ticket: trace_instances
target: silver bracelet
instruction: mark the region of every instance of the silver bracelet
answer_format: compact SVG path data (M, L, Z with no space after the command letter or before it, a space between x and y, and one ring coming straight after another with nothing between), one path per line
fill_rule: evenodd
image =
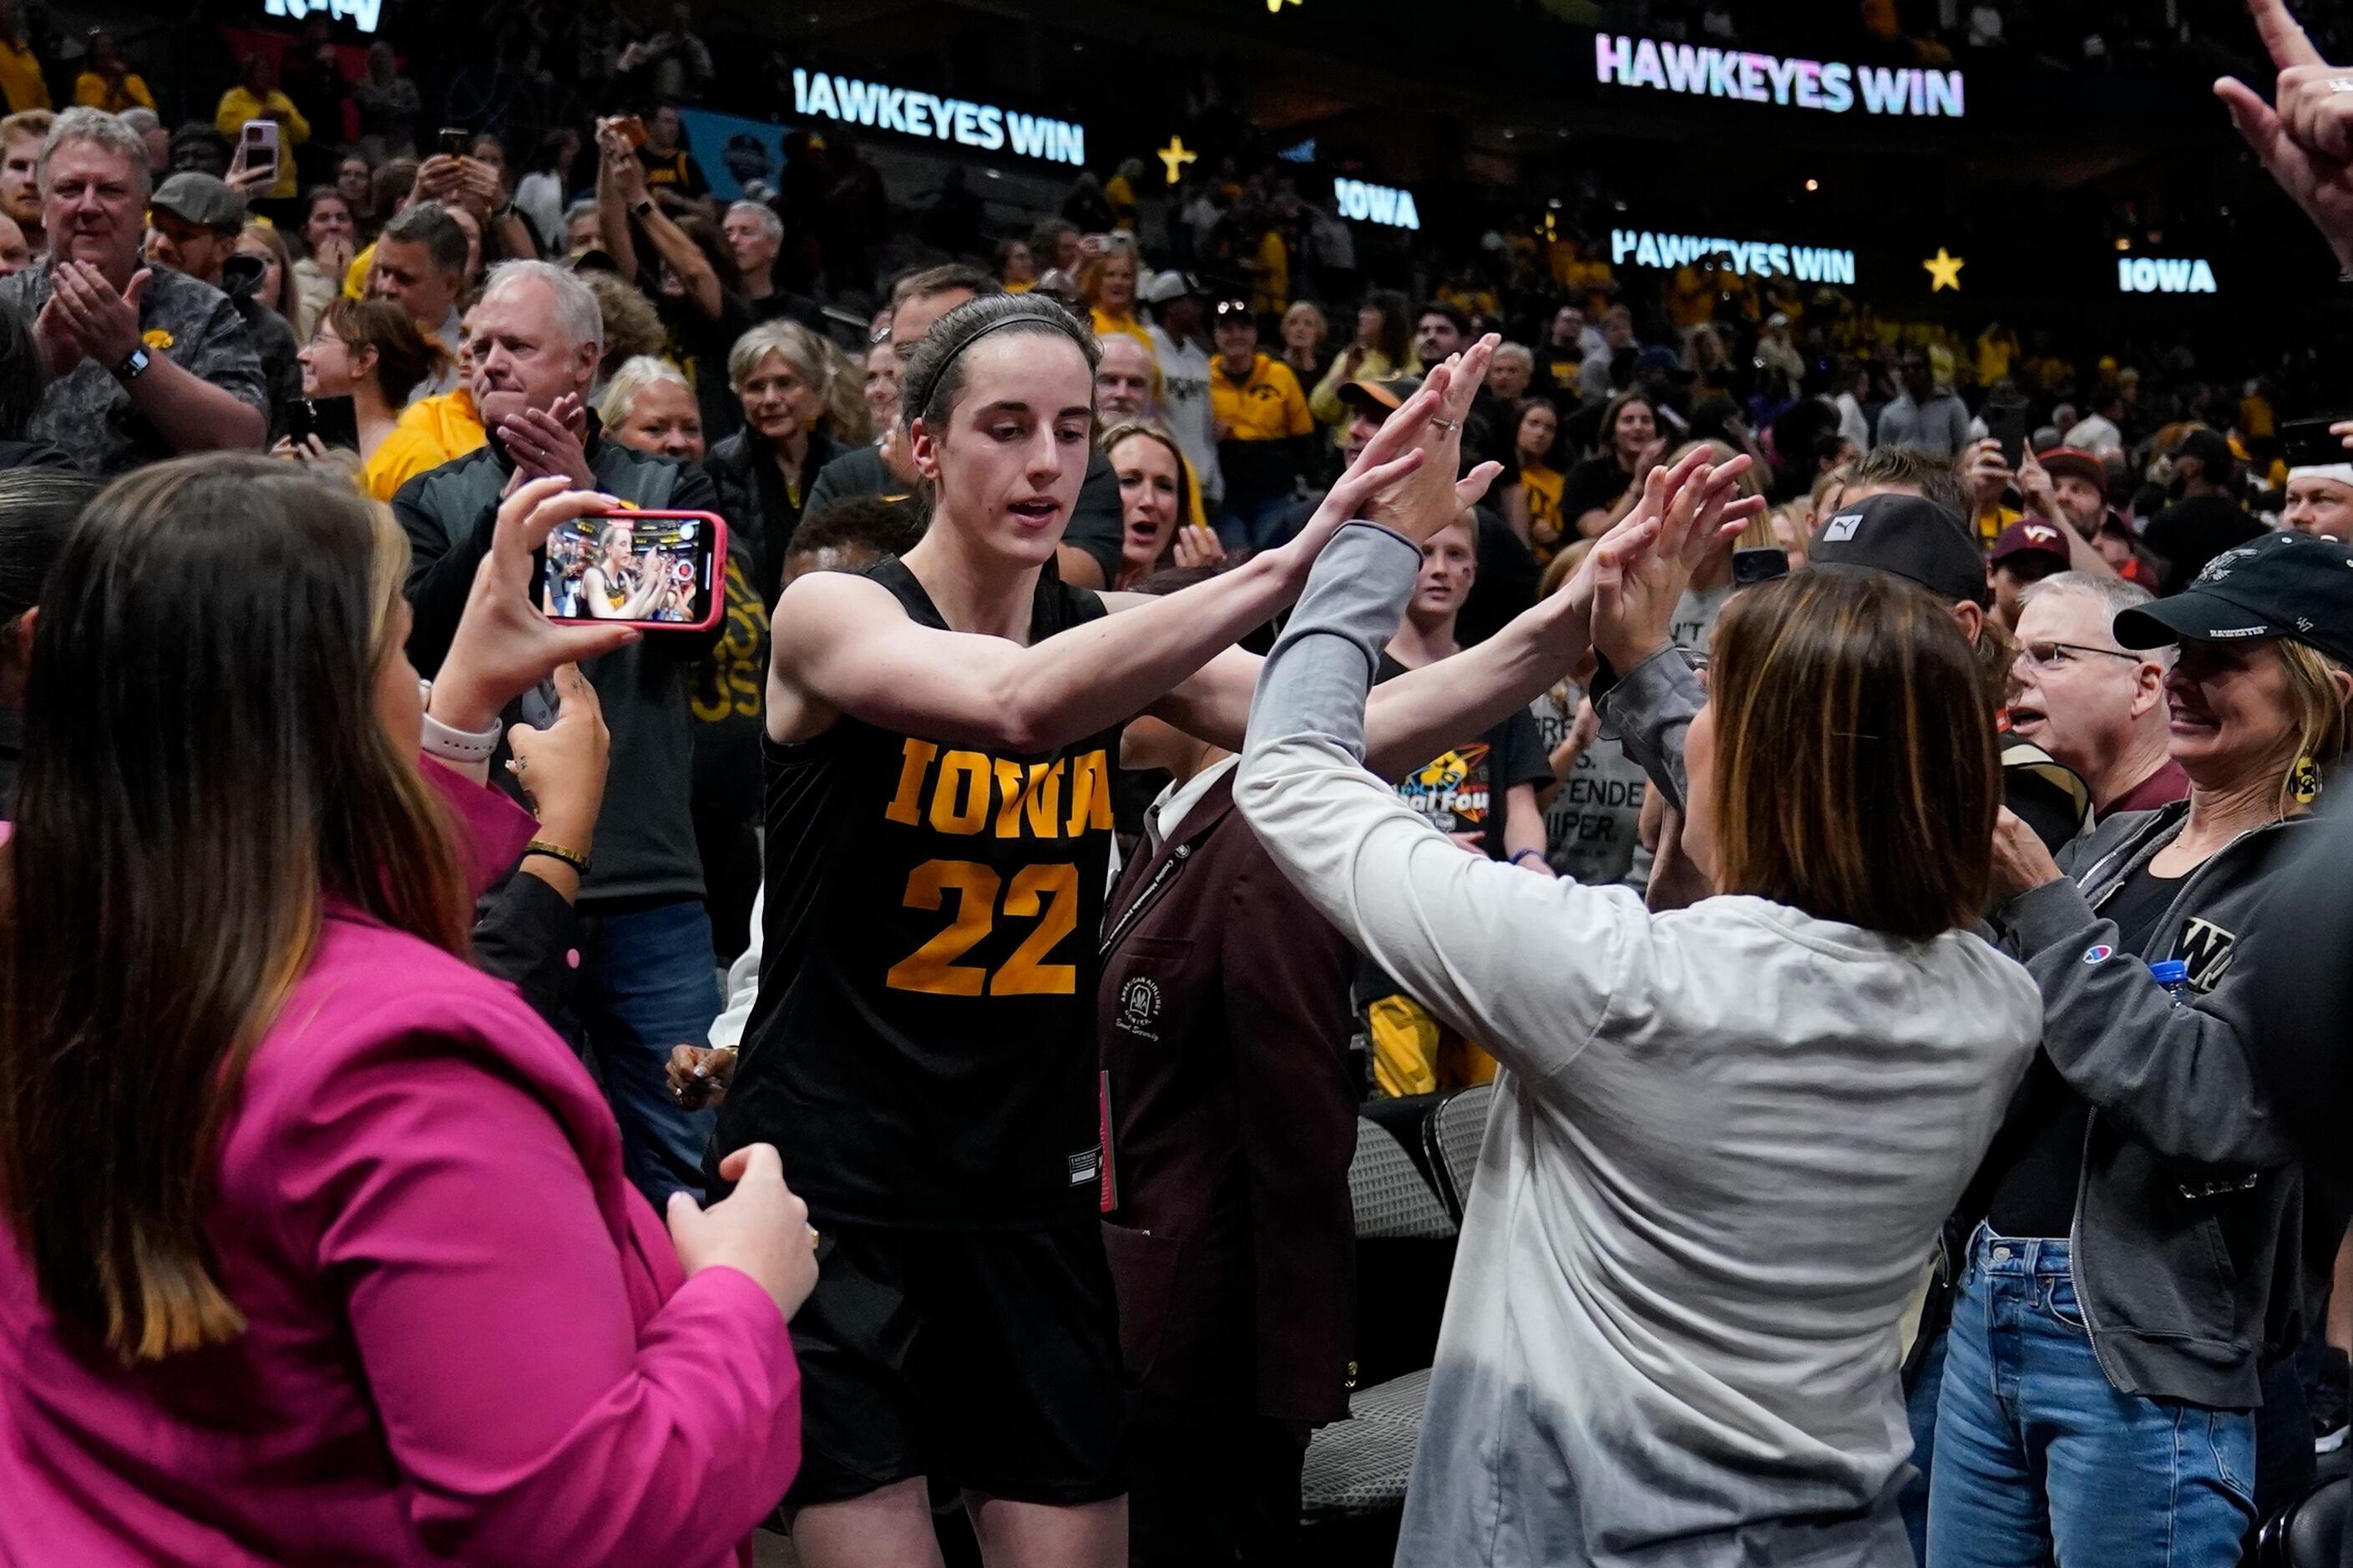
M421 693L428 710L422 716L421 749L427 754L443 761L459 763L486 763L492 756L502 735L502 725L495 720L486 731L473 732L458 730L437 720L429 712L431 682L420 682Z

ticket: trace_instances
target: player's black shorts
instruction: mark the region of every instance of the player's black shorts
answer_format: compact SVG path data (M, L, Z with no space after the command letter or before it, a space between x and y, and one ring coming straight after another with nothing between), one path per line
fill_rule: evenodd
M1123 1385L1114 1298L1098 1221L1039 1231L952 1232L847 1226L822 1230L818 1284L790 1326L802 1379L803 1461L786 1504L795 1507L854 1499L905 1479L927 1475L965 1489L1024 1502L1077 1505L1125 1493Z

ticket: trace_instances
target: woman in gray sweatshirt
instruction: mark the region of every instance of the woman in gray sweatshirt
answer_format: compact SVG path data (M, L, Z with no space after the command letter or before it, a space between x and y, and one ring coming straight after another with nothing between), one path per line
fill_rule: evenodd
M1487 1043L1504 1067L1464 1225L1398 1554L1400 1564L1908 1563L1895 1499L1910 1449L1898 1382L1900 1323L1924 1266L2039 1037L2040 1001L2026 972L1968 932L1987 898L1999 785L1991 716L1968 646L1947 616L1918 591L1890 580L1811 573L1741 595L1716 628L1711 693L1681 747L1689 770L1683 842L1720 895L1656 917L1629 890L1536 879L1462 854L1359 765L1365 693L1419 568L1417 542L1373 523L1350 523L1326 550L1262 675L1235 795L1273 859L1329 920L1450 1023ZM1620 631L1655 632L1681 682L1694 678L1663 635L1689 558L1724 533L1735 465L1710 471L1704 454L1653 477L1644 499L1568 594Z

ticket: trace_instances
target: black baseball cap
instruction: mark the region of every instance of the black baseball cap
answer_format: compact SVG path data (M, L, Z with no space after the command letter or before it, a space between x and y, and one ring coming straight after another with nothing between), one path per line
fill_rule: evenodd
M2223 642L2284 639L2298 641L2342 663L2353 666L2353 550L2331 538L2277 531L2215 555L2181 593L2118 613L2112 626L2115 637L2127 649L2183 642Z
M1905 578L1947 599L1985 605L1989 597L1983 553L1952 512L1922 496L1881 493L1841 507L1820 526L1809 544L1809 565L1827 570L1875 571Z
M247 201L222 179L201 172L185 171L169 175L150 195L149 207L167 212L185 222L225 234L239 233L247 215Z

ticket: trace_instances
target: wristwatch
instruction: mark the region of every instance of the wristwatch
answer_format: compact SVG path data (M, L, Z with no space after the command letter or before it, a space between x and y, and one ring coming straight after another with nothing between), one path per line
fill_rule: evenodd
M640 218L646 217L655 210L656 203L649 196L641 200L631 208L633 215Z
M136 345L114 370L113 374L122 382L133 381L149 368L152 362L149 353L143 345Z

